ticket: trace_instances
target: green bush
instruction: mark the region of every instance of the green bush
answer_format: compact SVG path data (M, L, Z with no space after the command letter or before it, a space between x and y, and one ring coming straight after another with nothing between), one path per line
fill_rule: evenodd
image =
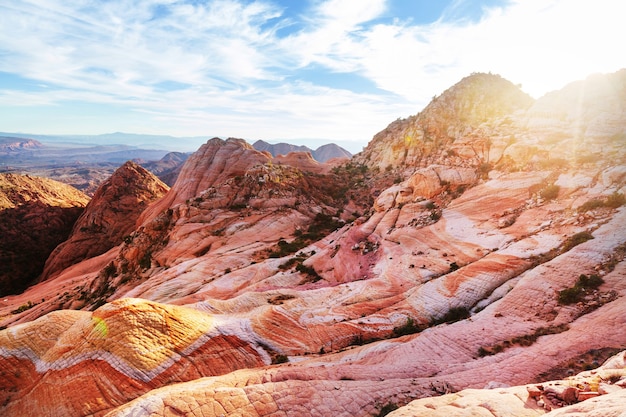
M456 322L468 318L470 314L469 310L465 307L453 307L441 318L434 321L433 324L450 323Z
M566 305L573 304L579 301L582 297L583 292L581 288L577 287L570 287L572 288L567 288L563 290L559 291L558 300L559 304Z
M593 235L589 232L580 232L575 234L570 237L564 242L562 252L566 252L570 250L576 246L585 242L589 240L593 239Z
M558 300L559 304L566 305L577 303L582 300L587 293L591 290L597 289L605 281L597 275L593 274L589 276L581 273L575 285L572 287L559 291Z
M286 355L282 354L278 354L273 358L272 363L273 364L279 364L288 362L288 358Z
M392 403L386 403L381 409L378 415L378 417L382 417L385 416L398 409L398 407L396 404Z
M408 317L406 323L402 325L398 326L393 329L393 336L397 337L417 333L422 330L419 325L415 323L412 317Z

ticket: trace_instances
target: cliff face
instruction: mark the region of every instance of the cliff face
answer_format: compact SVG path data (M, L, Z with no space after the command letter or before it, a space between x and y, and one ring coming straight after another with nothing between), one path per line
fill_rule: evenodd
M580 377L569 410L563 392L527 385L596 367L610 355L626 348L626 269L626 149L623 136L626 126L620 89L601 89L586 105L584 126L605 126L589 136L564 129L557 105L537 123L537 107L544 101L567 104L571 86L533 102L515 86L495 75L475 74L459 82L413 118L394 122L349 163L333 167L315 163L306 153L274 158L237 139L212 139L187 160L171 190L142 213L135 229L124 242L101 255L76 264L0 304L0 317L9 328L0 334L0 369L32 375L30 386L14 378L6 381L4 414L19 415L30 404L56 397L54 390L71 387L95 366L96 384L107 389L89 387L48 408L78 415L128 416L147 410L154 415L271 415L281 411L297 415L377 415L421 398L445 395L399 408L398 415L446 414L454 407L464 416L489 410L495 416L579 412L591 416L594 409L623 409L621 386L624 365ZM44 298L26 311L11 313L16 306ZM24 335L38 333L55 335L33 342ZM624 72L605 76L618 86ZM478 388L521 385L485 393ZM569 151L574 143L585 143L585 150ZM47 312L69 307L83 311ZM210 356L217 370L205 367ZM599 382L613 386L601 392ZM596 119L615 121L606 126ZM594 386L593 375L603 375ZM89 335L87 344L78 335Z
M51 180L35 177L10 174L0 174L0 296L20 292L41 274L44 262L54 247L66 239L74 223L89 200L87 196L70 186Z

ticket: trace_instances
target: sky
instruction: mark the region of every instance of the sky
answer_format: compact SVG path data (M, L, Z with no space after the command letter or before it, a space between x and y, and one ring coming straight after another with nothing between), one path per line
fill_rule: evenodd
M191 137L240 137L252 143L256 140L320 143L334 141L354 152L360 150L379 131L398 118L417 114L431 99L473 72L492 72L522 86L523 90L535 98L593 73L609 73L626 66L623 42L626 34L621 2L611 0L156 0L0 0L0 131L58 135L91 135L120 132ZM188 152L197 146L182 140L172 146Z

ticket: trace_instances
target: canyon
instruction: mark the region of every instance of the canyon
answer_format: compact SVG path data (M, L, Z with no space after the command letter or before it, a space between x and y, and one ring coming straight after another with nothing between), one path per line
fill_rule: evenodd
M256 149L242 139L210 139L183 162L170 187L132 161L122 166L89 199L81 193L62 196L63 204L79 207L69 233L48 256L39 278L21 292L6 292L0 304L0 415L21 416L37 410L48 416L235 415L419 416L424 415L566 416L619 415L625 412L626 288L626 69L612 74L594 75L534 100L510 82L494 74L473 73L445 91L415 116L397 120L375 135L362 153L321 163L304 151L277 156ZM31 188L15 179L11 190Z

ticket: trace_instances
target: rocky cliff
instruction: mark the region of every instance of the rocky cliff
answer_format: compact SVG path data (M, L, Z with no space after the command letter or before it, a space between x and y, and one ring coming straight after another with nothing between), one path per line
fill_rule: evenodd
M509 82L491 74L474 74L449 89L413 118L394 122L375 137L365 151L341 166L315 165L305 153L276 158L237 139L211 139L187 160L171 190L141 213L137 226L124 242L99 256L83 260L0 304L2 323L9 328L0 333L0 369L7 369L3 414L20 416L29 405L40 404L53 415L237 415L383 415L398 407L397 415L448 414L454 409L463 415L594 415L594 410L623 410L623 353L599 371L564 380L584 368L595 368L609 356L626 349L626 261L626 161L622 89L602 88L585 103L585 131L564 129L557 103L568 104L572 85L544 97L555 105L534 101ZM626 72L607 75L603 80L620 87ZM17 311L16 306L42 299L30 309ZM555 108L537 120L540 106ZM604 84L592 76L586 88ZM62 389L68 392L63 401L54 400Z
M87 196L72 187L52 180L24 175L0 174L0 296L21 292L41 274L46 259L55 246L67 239L74 223L89 200Z

